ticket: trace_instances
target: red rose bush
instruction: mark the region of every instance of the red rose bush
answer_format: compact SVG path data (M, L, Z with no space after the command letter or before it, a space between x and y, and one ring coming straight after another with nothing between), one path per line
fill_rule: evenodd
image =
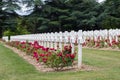
M60 70L64 68L64 67L71 66L72 66L76 55L76 53L71 53L71 51L72 47L70 45L66 46L64 46L64 48L61 52L59 49L57 50L53 48L46 48L43 46L39 45L37 41L36 41L33 43L31 43L27 41L26 42L12 41L13 42L9 42L8 44L13 47L15 47L25 52L26 52L27 55L31 55L33 58L34 59L38 62L39 62L47 66L48 67L52 68L56 70Z

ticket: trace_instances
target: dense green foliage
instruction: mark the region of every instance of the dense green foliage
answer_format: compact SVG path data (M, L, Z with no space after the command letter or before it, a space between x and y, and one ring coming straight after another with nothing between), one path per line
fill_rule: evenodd
M111 28L120 28L120 0L106 0L105 4L104 2L105 10L105 12L108 14L104 17L106 18L103 20L103 27L106 28L110 29Z
M16 5L18 4L14 4L15 1L13 0L4 0L6 1L2 0L4 1L0 0L0 39L2 36L4 31L7 30L8 34L9 32L10 34L15 32L16 24L17 24L16 19L17 15L18 16L14 11L15 9L19 9L20 8Z
M107 0L102 3L98 3L97 0L47 0L44 2L41 0L21 0L23 4L27 4L27 8L28 7L34 6L33 11L30 15L22 16L18 15L15 12L16 9L19 9L19 5L13 3L17 2L21 2L18 0L19 1L9 0L5 2L0 1L0 29L1 30L0 36L2 36L2 32L6 31L10 30L8 31L14 32L14 35L19 34L31 33L50 32L68 31L75 30L80 30L78 29L87 30L103 29L120 28L120 0ZM2 9L5 5L5 4L9 4L5 10L2 10ZM6 23L7 21L7 25L2 23ZM16 30L20 28L22 29L18 30ZM12 6L16 6L15 8ZM3 29L1 29L1 28L5 28ZM20 30L23 29L25 30ZM3 4L4 3L4 6Z

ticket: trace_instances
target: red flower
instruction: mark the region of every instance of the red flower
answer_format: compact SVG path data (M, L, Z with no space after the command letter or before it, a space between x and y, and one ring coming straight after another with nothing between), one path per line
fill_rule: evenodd
M43 58L42 60L45 64L47 62L47 58Z
M116 44L116 41L114 40L112 40L112 44Z
M33 45L35 49L39 49L39 45L37 41L36 42L35 40Z
M66 54L67 59L69 56L70 58L70 54Z
M56 50L54 48L50 48L50 50Z
M75 54L70 54L71 59L74 59L75 58Z
M70 44L69 46L70 50L72 47Z
M39 45L34 45L35 50L36 49L39 49Z
M34 41L34 43L35 45L39 45L37 41Z
M67 50L68 50L68 46L64 46L64 49Z
M25 42L21 42L21 44L25 44Z
M48 52L49 48L44 48L43 46L42 50L46 52Z
M48 53L44 55L48 57L50 55Z
M82 45L82 46L86 46L86 45L85 41Z
M31 48L26 49L29 51L30 49Z
M113 45L110 43L107 44L111 47Z
M39 60L39 58L36 58L37 63Z
M23 45L22 48L26 48L27 47Z
M34 54L33 57L38 58L38 53L36 52L32 53Z
M47 57L51 55L53 53L49 52L46 54L44 55L47 56Z
M32 45L32 43L30 42L27 44Z
M38 56L43 57L46 55L42 53Z
M62 53L61 52L56 56L62 57Z
M97 47L101 46L100 45L99 42L96 46Z

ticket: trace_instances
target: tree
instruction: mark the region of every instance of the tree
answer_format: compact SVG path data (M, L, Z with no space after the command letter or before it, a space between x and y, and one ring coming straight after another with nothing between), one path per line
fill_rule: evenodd
M104 28L110 29L111 28L120 28L120 0L106 0L104 4L106 13L107 13L106 17L103 21L102 23Z
M15 0L0 0L0 38L1 38L3 34L3 30L7 27L7 30L9 26L10 26L12 27L8 29L10 29L14 27L15 26L12 26L14 23L13 21L12 23L12 21L15 15L16 17L16 14L14 12L15 8L19 9L17 8L20 8L16 5L18 4L15 4ZM11 17L12 17L12 18L11 19Z
M43 6L42 7L40 19L41 23L41 25L38 29L41 31L50 32L60 31L64 31L70 29L71 31L72 27L72 26L70 22L71 22L72 18L71 16L70 18L70 8L68 7L67 0L51 0L53 1L47 0Z
M26 24L27 30L32 33L36 33L40 31L39 30L38 28L40 27L41 23L41 11L43 4L44 3L40 0L33 0L35 1L32 0L32 3L30 4L34 4L34 8L33 11L30 15L24 16L24 17ZM28 1L28 3L29 3L29 2ZM29 5L28 4L28 6L29 6Z
M76 22L74 26L75 26L75 29L80 30L78 29L87 30L99 29L99 27L97 23L98 23L97 20L98 22L98 18L101 12L99 11L98 13L98 11L100 8L98 1L97 3L96 0L70 0L72 10L73 10L71 14L71 16L75 17L77 19L75 20Z
M2 38L3 29L2 25L3 26L5 18L4 19L5 15L3 11L2 8L3 3L2 0L0 0L0 38Z

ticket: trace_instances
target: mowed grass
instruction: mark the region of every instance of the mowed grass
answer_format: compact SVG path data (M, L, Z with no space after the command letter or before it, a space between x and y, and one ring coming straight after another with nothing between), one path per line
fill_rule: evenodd
M34 67L27 62L16 54L11 50L6 48L1 44L0 45L0 80L120 80L120 52L118 51L107 51L101 50L87 49L83 49L83 63L85 64L99 68L99 70L93 71L82 71L74 72L70 71L64 72L47 72L45 73L37 71Z

